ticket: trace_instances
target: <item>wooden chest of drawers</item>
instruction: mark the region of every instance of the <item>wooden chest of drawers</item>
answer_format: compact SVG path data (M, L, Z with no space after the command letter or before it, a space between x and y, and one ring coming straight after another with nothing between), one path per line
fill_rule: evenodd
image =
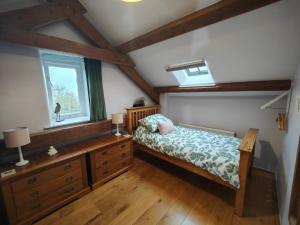
M113 178L129 169L133 164L133 157L132 142L132 138L128 139L121 139L117 142L109 146L100 148L94 151L89 153L90 162L91 180L91 184L93 190L107 181Z
M30 224L64 205L89 192L91 188L94 188L113 178L129 169L133 163L132 138L123 136L117 137L113 135L109 135L91 139L71 145L65 147L59 150L57 155L50 157L45 153L29 158L30 163L23 167L7 166L16 170L16 174L4 178L0 178L3 197L9 224L14 225ZM7 171L7 167L0 168L0 172ZM0 224L6 224L0 220Z
M24 168L25 173L20 176L16 176L2 181L2 191L10 224L30 224L34 221L46 215L52 211L77 198L90 191L90 189L88 185L86 167L86 161L85 154L77 157L68 159L46 166L31 171Z

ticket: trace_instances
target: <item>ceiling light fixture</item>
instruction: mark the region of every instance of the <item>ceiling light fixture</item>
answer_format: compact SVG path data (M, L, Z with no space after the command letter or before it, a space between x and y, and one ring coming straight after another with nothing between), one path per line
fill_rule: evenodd
M143 0L120 0L127 3L132 3L141 2Z

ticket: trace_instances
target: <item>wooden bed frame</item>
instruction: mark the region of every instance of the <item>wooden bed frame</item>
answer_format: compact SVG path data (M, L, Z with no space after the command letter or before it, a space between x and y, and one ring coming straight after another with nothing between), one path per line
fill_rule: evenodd
M244 209L244 205L246 189L247 178L250 174L253 161L253 156L255 151L255 147L256 139L258 133L258 129L250 128L243 139L239 147L240 152L239 173L240 184L240 188L236 188L227 182L203 169L192 164L184 161L180 159L155 151L143 145L134 142L134 149L141 150L161 159L192 172L196 174L216 182L220 184L230 188L236 191L235 208L235 213L239 216L243 216ZM160 105L155 105L153 106L148 106L132 108L127 108L128 124L128 130L131 135L133 132L138 126L139 120L147 116L161 112L160 111Z

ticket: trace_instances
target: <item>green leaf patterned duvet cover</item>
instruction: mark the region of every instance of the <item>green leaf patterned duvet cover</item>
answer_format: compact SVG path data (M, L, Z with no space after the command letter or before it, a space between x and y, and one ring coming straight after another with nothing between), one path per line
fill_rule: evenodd
M202 168L219 177L223 180L228 182L239 189L239 163L240 153L238 149L241 142L241 139L234 137L203 131L177 126L177 130L161 136L159 132L151 133L144 126L139 126L134 135L134 140L154 150L186 161Z

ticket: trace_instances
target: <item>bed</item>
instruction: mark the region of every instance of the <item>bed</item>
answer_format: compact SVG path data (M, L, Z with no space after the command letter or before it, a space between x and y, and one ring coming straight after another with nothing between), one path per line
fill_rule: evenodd
M157 132L150 132L142 126L139 126L139 120L151 115L160 113L160 105L150 106L131 108L126 109L128 118L127 125L129 133L134 134L134 146L135 150L140 150L180 167L230 188L236 192L235 209L235 213L240 216L243 216L246 185L248 176L251 172L251 166L253 161L253 157L255 149L255 145L258 129L250 128L243 139L218 133L201 130L197 130L181 126L177 126L177 130L165 135L161 135Z

